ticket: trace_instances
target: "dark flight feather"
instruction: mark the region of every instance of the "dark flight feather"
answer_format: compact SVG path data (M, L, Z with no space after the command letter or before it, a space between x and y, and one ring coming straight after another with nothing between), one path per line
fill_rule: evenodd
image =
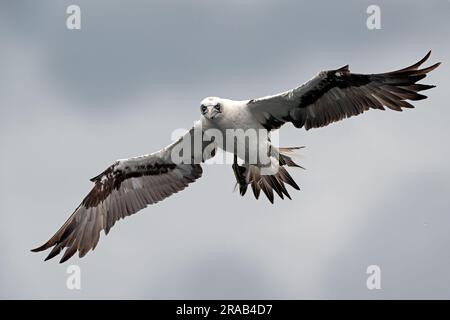
M370 109L380 109L384 111L384 107L397 111L401 111L405 108L414 108L407 100L416 101L426 99L425 95L418 93L420 91L431 89L433 85L418 84L417 82L425 78L427 74L437 68L441 63L437 63L422 69L418 69L430 56L431 50L418 62L408 67L391 72L376 74L356 74L350 72L348 65L338 69L320 72L316 77L298 88L277 95L259 99L253 99L248 102L249 109L265 128L269 130L277 129L287 122L291 122L295 127L308 129L321 127L346 118L360 114Z
M102 229L107 235L113 225L119 220L136 213L147 206L158 202L183 189L202 176L202 168L200 164L174 164L166 154L171 151L164 148L161 152L146 156L117 161L97 176L90 180L95 183L92 189L74 212L58 231L45 243L41 246L32 250L34 252L42 251L53 247L45 260L51 259L66 249L60 261L62 263L68 260L78 251L80 258L86 255L88 251L95 249L99 240ZM204 142L202 152L208 146L210 142ZM187 134L193 135L193 129ZM180 137L179 143L183 140ZM173 147L176 143L168 147Z
M292 148L279 148L280 152L278 160L279 160L279 165L278 170L275 174L269 175L261 175L261 168L248 164L238 165L235 156L235 162L233 165L233 170L236 179L236 183L239 188L241 196L244 196L249 184L251 187L255 198L258 199L262 190L265 195L272 204L274 201L274 191L283 200L285 195L289 200L291 197L287 190L285 184L289 185L295 189L300 191L299 187L291 176L287 171L284 166L301 168L305 169L294 162L291 157L286 154L288 152L302 148L303 147L294 147Z

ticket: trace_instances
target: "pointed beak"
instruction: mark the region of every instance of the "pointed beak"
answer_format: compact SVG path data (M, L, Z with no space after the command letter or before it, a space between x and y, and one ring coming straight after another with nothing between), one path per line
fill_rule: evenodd
M215 106L208 106L207 109L207 114L209 119L213 120L220 112L217 111L214 107Z

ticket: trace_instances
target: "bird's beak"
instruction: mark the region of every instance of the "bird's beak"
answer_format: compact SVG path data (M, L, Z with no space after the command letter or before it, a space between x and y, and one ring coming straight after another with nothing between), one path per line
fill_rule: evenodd
M207 109L207 113L209 118L212 120L217 116L217 112L214 108L213 106L208 106Z

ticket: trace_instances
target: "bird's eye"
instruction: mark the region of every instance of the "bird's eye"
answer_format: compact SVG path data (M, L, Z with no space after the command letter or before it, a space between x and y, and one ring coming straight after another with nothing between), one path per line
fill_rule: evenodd
M218 111L220 111L220 104L218 104L213 107Z
M206 112L207 108L205 105L201 105L201 112L204 113Z

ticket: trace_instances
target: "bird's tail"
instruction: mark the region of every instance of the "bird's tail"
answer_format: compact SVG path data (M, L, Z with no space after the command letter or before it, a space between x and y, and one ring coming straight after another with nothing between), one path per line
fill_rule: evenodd
M236 180L235 190L239 187L239 191L242 196L244 196L250 184L255 198L258 199L262 190L270 202L273 203L274 199L274 195L273 191L275 191L282 200L285 196L290 199L291 198L286 188L285 184L289 185L295 189L300 191L300 188L288 172L285 167L296 167L304 169L293 160L299 157L298 150L304 147L288 147L284 148L278 148L276 153L277 167L275 173L264 174L263 168L256 165L248 164L240 165L236 162L232 165Z

